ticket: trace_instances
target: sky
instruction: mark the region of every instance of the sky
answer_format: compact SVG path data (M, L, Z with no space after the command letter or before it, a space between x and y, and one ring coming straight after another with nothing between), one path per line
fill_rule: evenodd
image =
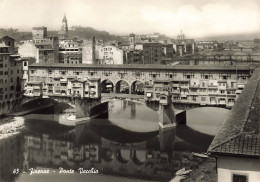
M176 37L182 29L186 37L192 37L192 38L222 35L239 34L247 34L260 32L260 0L0 0L0 28L17 28L23 31L29 31L36 26L46 26L50 30L60 30L62 19L65 13L67 18L69 27L74 25L78 25L86 27L93 27L94 29L107 31L111 34L115 34L122 35L131 33L140 34L147 34L157 32L172 37Z

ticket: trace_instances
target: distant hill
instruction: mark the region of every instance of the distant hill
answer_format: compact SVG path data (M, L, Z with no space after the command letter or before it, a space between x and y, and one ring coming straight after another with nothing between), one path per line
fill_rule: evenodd
M100 31L90 27L72 26L69 30L69 37L72 38L77 37L81 39L87 39L91 37L95 37L98 40L102 39L105 40L110 40L127 41L128 39L128 35L124 36L111 35L109 32L105 31ZM215 40L219 41L224 40L249 40L260 39L260 32L255 32L257 33L247 34L239 34L227 35L213 36L200 38L196 38L195 41L210 40ZM17 40L17 41L24 40L28 40L32 39L32 35L31 31L29 32L21 32L17 29L10 28L4 29L5 28L0 28L0 37L7 35ZM149 35L152 37L156 40L160 40L171 39L163 34L156 33L156 34ZM48 31L48 35L58 35L58 31ZM147 37L147 35L138 35L142 37ZM152 36L157 36L155 37Z
M100 31L93 29L95 28L89 27L73 26L69 31L69 35L70 37L74 37L77 36L81 38L85 38L86 40L86 38L95 37L101 39L109 39L110 37L110 36L109 32L104 31Z
M19 32L19 30L17 29L11 29L13 28L6 29L0 28L0 37L5 36L9 36L13 38L18 41L23 40L28 40L32 39L32 33L30 32Z
M96 30L95 29L90 27L86 27L74 26L69 31L69 36L70 38L77 37L83 39L87 39L91 37L95 37L96 39L113 40L121 40L121 37L119 36L114 35L110 35L109 32L104 31L100 31ZM30 32L21 32L17 29L8 28L10 29L8 29L0 28L0 37L5 36L7 36L6 35L11 37L18 41L23 40L28 40L32 39L32 33ZM48 35L58 35L58 31L48 31Z
M260 32L254 32L256 33L246 34L240 34L226 35L214 36L199 38L195 39L196 41L209 40L215 40L219 41L224 40L253 40L257 38L260 38Z

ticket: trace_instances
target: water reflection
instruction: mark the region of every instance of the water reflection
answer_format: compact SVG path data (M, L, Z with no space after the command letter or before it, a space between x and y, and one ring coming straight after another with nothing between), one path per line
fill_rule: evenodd
M80 167L87 169L96 168L100 173L107 174L129 176L147 179L170 180L177 170L182 167L189 167L194 168L203 160L192 156L191 152L187 152L174 150L165 150L163 151L157 146L160 145L159 137L154 137L147 141L132 143L121 143L109 140L102 137L98 137L95 133L86 131L85 136L93 136L87 141L77 143L75 137L77 130L65 134L54 136L44 134L37 136L28 133L24 136L25 148L24 154L25 162L24 169L42 166L40 167L57 168L62 167L76 170ZM167 144L174 142L169 140Z
M8 152L15 156L20 156L21 159L14 158L16 166L10 165L10 169L16 167L26 171L30 168L42 167L50 169L57 169L60 167L76 170L81 167L85 169L89 169L93 168L97 169L100 173L128 177L135 177L139 179L168 181L174 176L176 171L183 167L193 169L197 168L204 159L193 156L191 152L205 152L214 136L206 134L195 127L188 125L178 125L170 130L159 130L158 124L154 118L150 122L150 124L156 126L158 130L146 130L145 125L150 119L152 114L156 115L157 113L143 105L121 101L121 105L113 104L110 112L88 122L79 124L72 128L60 128L59 132L55 132L49 126L54 123L31 121L26 121L26 128L15 141L20 144L13 151L11 148L5 151L1 148L1 155ZM47 179L45 175L37 175L36 177L23 174L12 180L17 182L30 181ZM87 179L75 174L68 176L59 175L59 179L66 181L84 181ZM146 122L143 122L143 127L137 131L133 131L134 119L138 120L145 117ZM103 178L99 178L98 181L115 181L115 179L104 176ZM48 179L52 181L57 178L56 174L48 175ZM95 175L86 177L91 181L97 180ZM124 123L114 122L124 118L129 121ZM204 118L205 123L211 121ZM120 179L121 181L126 179Z

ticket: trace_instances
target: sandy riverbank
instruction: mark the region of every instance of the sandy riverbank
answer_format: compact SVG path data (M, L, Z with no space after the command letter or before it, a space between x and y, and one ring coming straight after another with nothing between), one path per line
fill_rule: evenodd
M24 126L24 119L21 117L16 117L12 118L10 117L8 118L4 118L6 119L4 124L1 123L0 128L0 139L8 137L14 134L20 133L19 132Z

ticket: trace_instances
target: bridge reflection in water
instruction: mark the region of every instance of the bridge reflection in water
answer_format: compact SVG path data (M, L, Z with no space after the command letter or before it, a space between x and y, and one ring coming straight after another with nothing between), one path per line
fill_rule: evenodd
M22 134L24 139L24 157L23 168L27 169L33 166L36 167L60 168L59 167L76 169L80 167L87 169L96 168L100 173L124 176L129 176L151 180L160 180L164 181L169 180L174 176L176 171L184 167L194 169L204 160L193 156L191 152L205 152L214 136L195 130L189 125L178 125L170 131L165 131L159 130L157 112L142 105L126 101L114 101L114 106L108 113L84 123L79 124L74 128L64 129L59 133L51 132L51 126L48 131L42 131L40 127L35 126L33 131L32 126L27 128ZM64 177L59 175L60 179L64 178L65 181L84 181L84 178L76 175L67 175ZM20 175L15 181L20 182L28 180L33 181L34 176ZM43 182L46 176L36 175L35 180ZM204 118L204 123L210 123L210 118ZM39 125L36 122L30 121L30 125ZM135 131L136 127L132 125L141 126ZM149 130L145 127L150 123ZM110 178L104 177L108 182ZM143 128L139 122L143 122ZM119 122L121 119L123 124Z

